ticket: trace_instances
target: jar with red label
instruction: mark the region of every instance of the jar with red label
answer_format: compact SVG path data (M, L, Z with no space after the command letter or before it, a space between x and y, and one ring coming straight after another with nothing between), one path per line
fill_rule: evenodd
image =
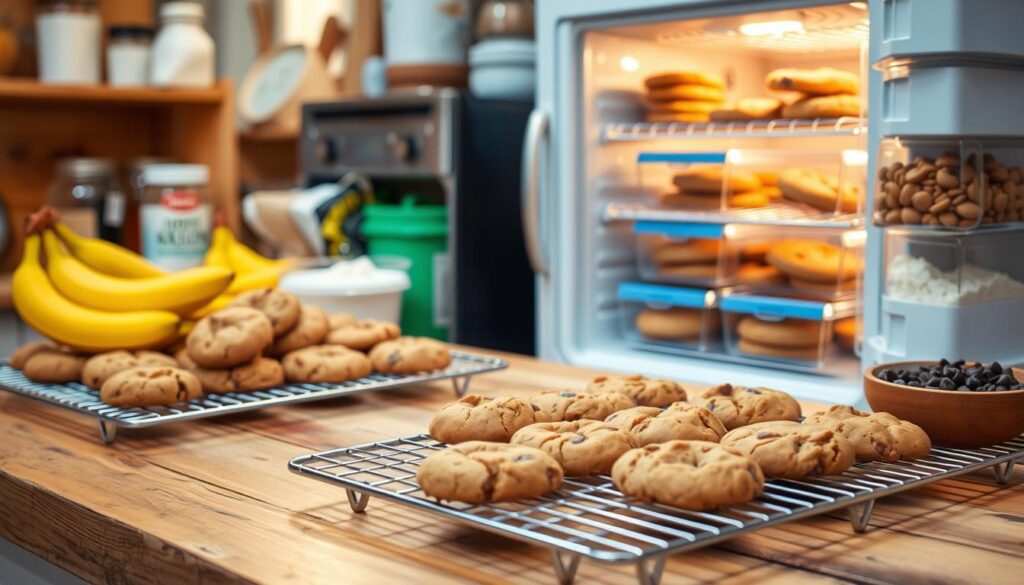
M201 265L209 244L212 224L212 207L207 195L209 172L207 166L195 164L152 164L144 167L142 179L144 184L139 210L140 215L142 252L147 259L161 267L172 271Z

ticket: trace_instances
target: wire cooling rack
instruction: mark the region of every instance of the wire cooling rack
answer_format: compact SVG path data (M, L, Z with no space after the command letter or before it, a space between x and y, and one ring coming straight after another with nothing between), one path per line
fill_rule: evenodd
M769 526L847 508L854 532L865 531L877 498L987 467L993 467L998 484L1008 482L1015 460L1024 457L1024 435L1007 442L980 449L935 448L923 459L891 463L877 462L856 465L841 475L801 480L769 480L762 496L748 504L704 513L634 501L622 495L607 476L567 478L560 490L542 498L487 504L442 503L425 495L415 479L418 466L428 454L446 448L424 433L298 457L289 463L290 471L345 487L352 511L364 512L371 494L524 542L550 547L558 583L571 584L582 557L602 562L635 564L640 585L659 584L667 555L703 547Z
M338 384L290 384L260 391L211 394L174 407L152 407L120 408L100 401L98 391L79 383L57 384L36 383L29 380L18 370L10 366L6 360L0 361L0 389L57 406L98 419L101 439L108 444L114 441L118 427L141 428L260 409L274 406L321 400L365 392L384 390L424 382L451 379L456 395L461 396L467 391L472 376L503 369L508 366L507 361L497 358L453 351L451 365L443 371L413 375L402 375L375 373L361 379Z

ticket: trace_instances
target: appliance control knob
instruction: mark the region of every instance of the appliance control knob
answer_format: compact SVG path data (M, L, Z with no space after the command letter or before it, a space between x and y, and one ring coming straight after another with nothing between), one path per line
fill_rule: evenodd
M415 161L418 156L417 145L415 137L410 135L399 135L396 133L390 133L387 138L393 156L395 160L408 163Z
M338 148L335 140L327 136L322 136L314 142L314 153L317 160L324 164L331 164L337 161L338 153Z

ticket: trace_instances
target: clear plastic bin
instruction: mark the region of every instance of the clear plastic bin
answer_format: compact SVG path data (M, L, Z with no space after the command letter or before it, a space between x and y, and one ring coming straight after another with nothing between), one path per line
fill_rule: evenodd
M952 53L969 53L975 60L980 56L1000 59L1008 57L1024 58L1024 35L1020 35L1020 25L1024 20L1024 2L1000 0L884 0L882 14L882 31L878 59L897 57L905 59L945 58Z
M723 153L674 153L640 152L637 159L640 185L653 196L653 203L657 208L712 212L741 211L747 213L760 213L766 218L793 214L788 211L794 208L816 216L858 214L863 205L867 155L860 150L824 151L731 149Z
M745 292L799 297L823 300L856 297L860 288L866 233L862 230L853 230L732 224L725 227L722 280Z
M1024 140L997 140L902 139L897 137L883 140L879 148L877 177L875 182L873 222L879 226L912 225L927 229L967 230L995 224L1020 222L1024 217Z
M634 223L637 246L638 273L645 281L679 284L711 288L725 285L724 270L726 262L723 256L725 252L724 235L726 226L715 224L638 221Z
M757 362L766 362L775 366L819 370L828 368L832 361L850 357L850 353L839 349L834 340L833 323L839 320L854 317L856 313L856 301L822 302L788 298L750 295L725 291L719 302L722 318L725 347L730 354Z
M669 349L681 349L697 351L705 351L720 346L721 319L717 306L717 295L715 290L674 287L644 283L626 282L619 285L620 325L623 336L632 343L659 346Z
M1020 332L1024 330L1024 267L1019 260L1020 250L1024 248L1024 231L1006 229L969 233L922 231L905 228L891 228L885 231L885 265L880 337L872 341L878 358L893 361L920 359L957 358L1017 362L1024 358L1024 345L1020 341Z

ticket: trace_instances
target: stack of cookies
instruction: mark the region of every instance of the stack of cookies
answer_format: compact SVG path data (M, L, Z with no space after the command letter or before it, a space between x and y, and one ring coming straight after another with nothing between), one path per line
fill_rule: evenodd
M724 98L724 82L719 75L694 71L677 71L658 74L647 78L644 83L646 88L649 105L647 121L657 123L671 123L708 122L710 112L720 106Z
M744 504L761 495L766 477L794 479L842 473L856 461L889 461L927 456L931 442L921 428L883 413L869 414L847 407L834 407L800 422L801 406L784 391L722 384L709 389L689 403L684 389L674 382L641 376L603 375L594 379L585 391L545 391L530 398L467 396L442 408L430 423L430 434L437 441L451 445L428 456L421 464L416 477L425 495L442 500L482 503L537 498L560 488L566 476L609 475L621 493L639 500L693 510L705 510Z
M655 245L650 252L650 260L655 269L655 275L661 279L688 282L703 282L715 280L718 275L719 260L723 247L720 239L690 238L683 240L668 240Z
M790 239L774 243L767 252L766 261L785 276L789 285L798 292L813 296L833 297L854 291L856 285L856 278L862 266L861 259L851 252L845 251L824 241L799 239Z
M672 183L678 190L660 195L660 202L662 206L702 210L715 210L723 207L723 198L725 208L752 208L763 207L769 203L773 194L773 189L766 189L757 174L733 168L727 173L724 165L702 165L689 166L674 176Z
M861 188L848 182L841 185L835 176L812 169L802 168L790 168L779 172L777 183L780 194L786 198L828 212L838 212L855 213L859 210L863 192Z
M760 319L753 315L746 315L739 320L736 330L738 339L737 348L741 353L756 356L802 361L815 361L819 358L823 345L824 323L810 320L788 318L780 321L768 321Z
M782 108L782 118L801 119L831 118L860 115L859 80L856 74L833 68L824 67L815 69L804 69L788 68L774 70L767 75L766 84L769 89L788 92L795 92L798 100Z
M345 313L329 316L316 306L301 304L294 295L275 289L263 289L239 295L229 306L198 321L174 356L155 351L112 351L88 357L47 343L31 343L18 348L10 363L34 381L57 383L78 382L99 390L101 401L120 407L171 405L209 394L256 391L275 387L287 382L306 383L340 383L365 377L373 371L397 375L439 370L451 364L450 353L443 343L427 338L401 337L397 324L359 319Z

